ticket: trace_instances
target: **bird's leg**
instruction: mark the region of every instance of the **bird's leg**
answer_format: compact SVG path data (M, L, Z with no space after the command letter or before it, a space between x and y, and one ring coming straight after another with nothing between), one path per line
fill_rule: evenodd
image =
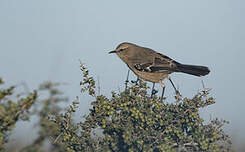
M153 83L151 95L151 99L153 96L154 95L158 92L158 91L154 89L155 85L154 81Z
M135 83L135 85L138 85L139 77L138 75L136 81L132 80L130 81L133 83Z
M129 80L129 76L130 68L127 73L127 77L125 83L125 91L126 93L128 82L129 82L128 78Z
M181 96L180 92L177 90L173 82L169 76L168 77L168 78L172 85L174 89L176 94L180 96Z
M152 90L151 95L151 99L153 95L153 91L154 89L155 83L153 82Z
M162 91L161 100L160 98L161 102L162 102L165 90L165 84L161 81L159 81L159 82L163 89Z

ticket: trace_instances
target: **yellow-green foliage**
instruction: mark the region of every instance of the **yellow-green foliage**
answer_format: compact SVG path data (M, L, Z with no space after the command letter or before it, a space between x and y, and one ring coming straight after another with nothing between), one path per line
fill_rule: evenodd
M0 151L3 151L4 149L4 145L7 141L8 143L8 133L13 130L17 121L22 120L27 120L28 118L26 114L29 110L29 109L33 104L37 97L37 92L35 91L32 93L24 97L19 96L16 98L11 98L9 97L13 96L14 88L16 87L12 86L6 89L0 89ZM0 77L0 84L2 84L4 83L2 79Z
M21 150L22 152L43 151L44 142L47 140L51 141L51 151L63 151L74 152L78 151L87 152L99 151L112 152L151 152L202 151L212 152L227 151L232 151L230 138L222 129L226 121L215 119L207 123L200 117L199 112L200 108L205 108L215 103L214 98L209 95L209 91L204 90L198 93L192 98L179 98L174 102L170 102L165 99L162 103L157 95L150 98L147 92L148 86L141 80L137 86L132 84L126 91L117 93L113 92L111 97L107 97L103 95L97 95L95 90L96 88L94 78L89 75L89 70L81 64L81 68L83 76L81 83L82 88L80 92L87 93L93 97L92 106L88 114L84 116L84 119L75 122L72 118L73 114L77 110L78 102L74 101L66 110L60 107L58 103L66 101L66 98L62 97L62 93L56 88L58 84L48 82L41 85L38 90L26 97L22 98L17 98L17 101L12 101L7 97L12 96L14 87L0 90L0 147L3 148L3 144L7 143L7 132L9 132L14 128L14 124L20 119L20 115L27 114L27 117L34 115L38 116L41 120L37 123L40 128L39 135L32 143ZM37 91L41 95L44 90L50 92L46 98L42 97L37 98ZM32 111L31 115L25 111ZM80 102L88 102L81 99Z
M175 103L168 103L168 101L161 102L158 96L155 96L151 99L147 93L148 88L145 83L141 81L138 85L129 87L126 92L116 93L112 93L112 97L108 98L102 95L96 95L95 90L95 82L93 78L89 76L88 70L81 64L81 68L84 74L84 78L81 83L83 92L87 90L94 99L89 114L85 116L85 121L75 124L67 124L70 120L73 111L77 108L75 102L65 114L71 116L69 117L62 115L56 117L56 123L60 124L61 134L57 142L64 144L68 151L106 151L117 152L134 151L138 152L183 151L231 151L231 142L229 137L222 131L222 125L228 122L216 119L215 119L205 125L199 114L199 109L204 108L215 103L214 98L208 96L208 91L205 90L196 94L193 98L189 99L189 98L178 99ZM102 135L96 136L92 133L96 130L102 131ZM67 128L64 126L70 126Z

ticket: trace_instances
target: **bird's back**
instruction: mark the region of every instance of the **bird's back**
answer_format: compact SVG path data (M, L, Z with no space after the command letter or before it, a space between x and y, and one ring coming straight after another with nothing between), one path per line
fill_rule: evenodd
M137 75L147 81L154 82L158 83L159 81L164 79L165 78L171 73L170 71L166 72L153 72L142 70L136 68L137 65L146 66L150 66L154 64L155 57L157 56L161 57L153 50L148 48L137 46L129 48L129 49L128 53L127 62L125 62L132 71ZM131 49L133 50L130 50Z

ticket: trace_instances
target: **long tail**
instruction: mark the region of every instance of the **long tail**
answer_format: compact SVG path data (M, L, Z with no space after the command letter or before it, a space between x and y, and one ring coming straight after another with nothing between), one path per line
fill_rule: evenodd
M181 64L177 64L176 72L181 72L197 76L203 76L207 75L210 71L208 67L203 66L189 65Z

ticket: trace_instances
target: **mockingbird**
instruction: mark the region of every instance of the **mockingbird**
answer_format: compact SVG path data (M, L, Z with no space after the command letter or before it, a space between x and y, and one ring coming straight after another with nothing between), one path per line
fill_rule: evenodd
M131 43L126 42L119 44L114 51L108 52L111 53L116 53L127 65L137 76L147 81L153 82L153 86L155 82L156 83L160 83L160 84L163 88L163 92L164 94L165 84L161 81L165 78L168 78L174 87L175 91L177 91L173 83L168 75L174 72L181 72L201 77L206 75L210 72L209 68L204 66L190 65L183 64L179 63L165 55L159 53L149 48L139 46Z

